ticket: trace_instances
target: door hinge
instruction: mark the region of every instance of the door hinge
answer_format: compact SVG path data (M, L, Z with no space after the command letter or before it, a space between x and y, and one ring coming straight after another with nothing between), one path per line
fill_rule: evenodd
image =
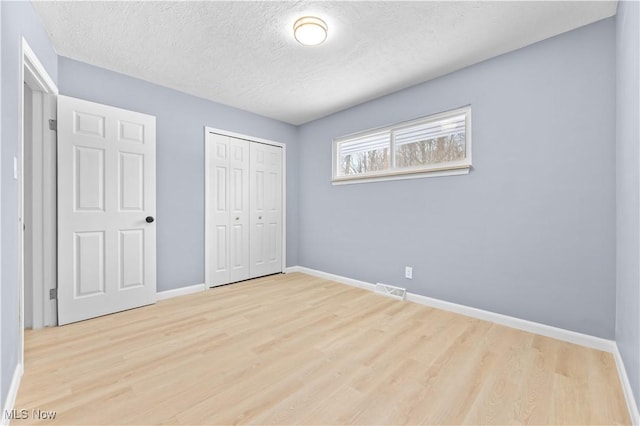
M49 294L49 299L52 300L57 300L57 288L53 289L50 289Z
M57 120L53 119L50 119L48 120L49 124L49 129L53 131L57 131Z

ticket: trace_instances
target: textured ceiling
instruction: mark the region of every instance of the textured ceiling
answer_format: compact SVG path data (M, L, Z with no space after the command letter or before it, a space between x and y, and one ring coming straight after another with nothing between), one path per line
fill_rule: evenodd
M616 14L616 1L460 2L355 2L351 1L299 2L119 2L33 2L60 55L126 74L201 97L294 124L300 124L530 44ZM292 38L292 25L297 18L308 14L319 16L329 25L329 37L322 46L302 47Z

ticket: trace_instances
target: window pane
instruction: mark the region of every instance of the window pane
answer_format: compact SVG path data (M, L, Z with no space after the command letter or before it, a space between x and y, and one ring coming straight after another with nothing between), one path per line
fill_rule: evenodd
M366 182L390 179L402 179L401 175L410 174L414 177L467 174L471 166L471 136L470 131L471 107L462 107L457 109L352 135L334 139L333 160L333 181L337 183Z
M350 175L354 175L371 172L388 170L390 165L390 132L385 132L340 142L339 147L338 176Z
M398 130L394 133L395 137L395 163L398 168L414 167L449 162L464 160L466 155L465 122L465 114L462 115Z

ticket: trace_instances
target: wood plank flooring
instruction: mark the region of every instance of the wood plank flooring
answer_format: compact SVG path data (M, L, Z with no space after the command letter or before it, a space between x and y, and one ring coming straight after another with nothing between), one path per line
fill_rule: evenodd
M613 357L609 354L460 315L379 296L374 293L298 273L267 277L163 301L150 306L61 327L26 332L25 370L15 409L29 409L30 419L12 424L337 424L624 424L630 423ZM33 420L32 409L57 412L54 420Z

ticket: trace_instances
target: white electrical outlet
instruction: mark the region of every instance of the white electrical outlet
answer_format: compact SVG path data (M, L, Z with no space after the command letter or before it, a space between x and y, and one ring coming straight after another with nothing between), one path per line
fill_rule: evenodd
M408 266L406 266L405 269L405 278L408 279L412 279L412 267Z

